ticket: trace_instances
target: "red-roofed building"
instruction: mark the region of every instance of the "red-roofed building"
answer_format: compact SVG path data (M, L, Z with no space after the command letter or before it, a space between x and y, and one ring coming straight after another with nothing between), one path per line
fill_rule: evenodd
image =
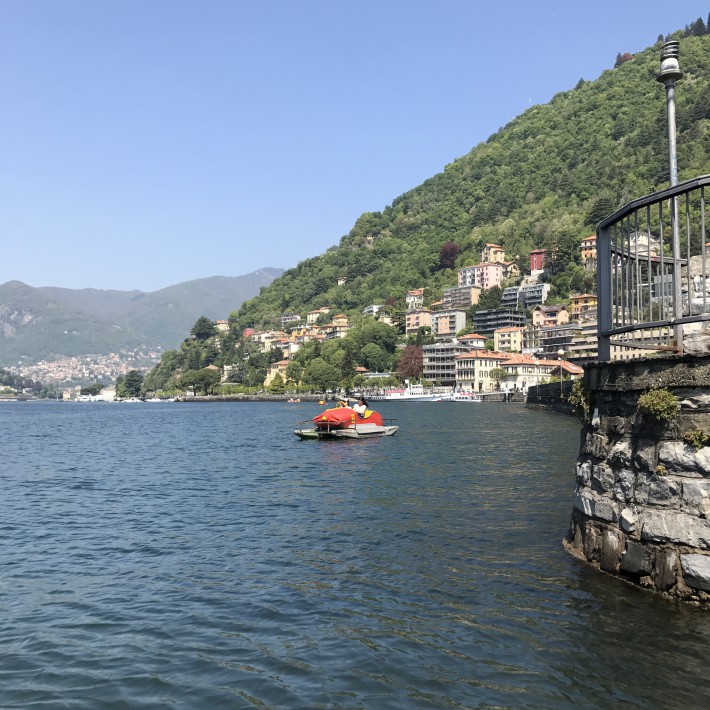
M476 392L494 392L499 390L498 380L491 375L492 371L501 367L504 362L510 358L510 354L489 351L484 349L476 349L466 353L455 356L456 388L461 391Z

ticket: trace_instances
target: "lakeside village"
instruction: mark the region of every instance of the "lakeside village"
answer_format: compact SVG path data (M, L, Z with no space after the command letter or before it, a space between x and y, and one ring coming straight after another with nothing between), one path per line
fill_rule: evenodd
M401 394L403 386L418 380L434 394L461 393L485 394L502 393L509 399L525 399L529 387L552 381L582 377L582 363L597 360L596 294L571 295L566 303L547 304L551 285L543 281L547 257L546 251L538 248L530 253L530 275L522 277L515 261L507 261L503 247L488 242L481 252L481 263L458 269L458 284L444 289L442 300L425 305L425 288L412 289L406 295L406 309L402 325L409 342L420 339L420 362L414 371L380 372L356 364L353 382L355 390L376 397ZM269 357L270 364L260 390L280 394L307 392L309 383L294 382L289 367L303 344L345 337L351 329L350 319L343 313L331 315L331 309L324 307L306 314L282 313L282 330L256 331L247 327L241 337ZM209 377L191 387L182 382L185 397L197 396L201 385L205 394L229 394L235 364L209 364L202 368ZM79 385L62 389L60 397L67 400L116 400L116 385L109 385L86 394ZM497 286L501 291L500 307L472 312L472 327L466 323L470 307L478 304L481 294ZM581 262L587 271L596 271L596 236L589 236L580 241ZM394 327L398 324L384 305L372 304L362 310L362 315ZM214 322L213 344L217 350L231 327L226 319ZM612 360L639 358L648 352L616 347L612 353ZM660 246L644 235L637 235L639 253L648 250L653 257ZM127 363L121 363L120 379L124 377ZM109 356L114 371L119 361Z

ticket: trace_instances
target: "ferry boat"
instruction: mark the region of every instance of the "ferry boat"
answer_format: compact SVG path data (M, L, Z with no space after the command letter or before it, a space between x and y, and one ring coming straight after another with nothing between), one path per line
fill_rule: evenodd
M386 389L383 394L370 395L369 399L375 401L438 401L442 396L430 390L425 390L422 384L414 384L405 388L395 389Z

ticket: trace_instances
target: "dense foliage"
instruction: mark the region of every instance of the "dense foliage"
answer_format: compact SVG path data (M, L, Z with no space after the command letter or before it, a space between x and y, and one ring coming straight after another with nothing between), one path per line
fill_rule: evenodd
M433 301L441 296L441 288L456 284L456 272L449 266L459 267L479 262L481 249L486 242L501 244L525 272L531 248L547 248L556 254L549 278L554 286L552 298L590 289L590 276L579 267L579 239L593 233L596 223L623 203L667 184L669 177L664 87L654 80L659 64L659 43L602 74L595 82L580 82L575 89L555 95L548 104L534 106L438 174L397 199L382 211L363 213L347 236L323 255L303 261L233 313L231 320L239 326L278 327L278 316L286 310L303 313L326 305L352 315L370 303L383 303L389 298L402 306L406 290L426 286ZM681 180L707 172L710 152L710 37L692 35L681 39L681 66L686 74L677 89L678 157Z

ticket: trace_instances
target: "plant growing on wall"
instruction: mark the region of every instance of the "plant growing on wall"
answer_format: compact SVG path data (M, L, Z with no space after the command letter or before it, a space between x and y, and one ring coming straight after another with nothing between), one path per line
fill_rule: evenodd
M710 442L710 434L701 429L695 429L693 430L689 430L682 433L682 437L683 441L691 445L697 450L701 449Z
M585 389L584 385L582 380L575 380L572 385L571 391L567 399L573 406L577 414L582 421L586 421L589 417L593 404L593 395Z
M680 411L680 404L678 400L668 389L663 388L652 390L640 396L637 403L637 411L642 415L658 422L667 422L671 421L677 417Z

